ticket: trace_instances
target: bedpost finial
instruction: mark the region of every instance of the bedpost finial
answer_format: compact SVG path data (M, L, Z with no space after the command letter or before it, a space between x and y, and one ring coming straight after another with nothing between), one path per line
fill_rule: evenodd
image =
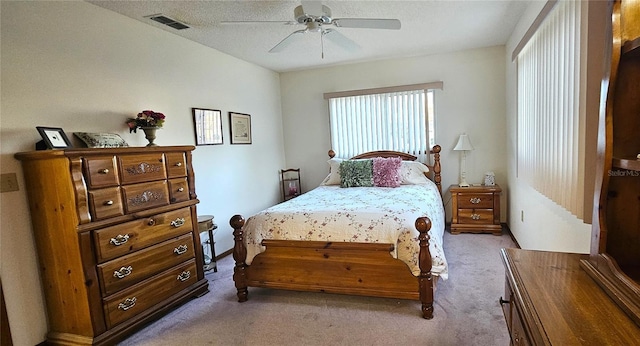
M439 145L435 145L432 149L433 152L436 153L440 153L441 151L441 146Z
M417 230L421 233L425 233L429 231L431 227L431 220L427 217L419 217L415 222L415 226Z
M328 155L330 158L334 158L336 153L332 149L328 151Z
M229 225L234 229L240 229L244 226L245 222L245 219L240 215L234 215L230 220Z

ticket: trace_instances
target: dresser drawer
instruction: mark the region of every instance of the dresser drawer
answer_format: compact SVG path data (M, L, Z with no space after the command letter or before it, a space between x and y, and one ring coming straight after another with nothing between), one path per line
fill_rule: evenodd
M194 243L191 233L169 240L159 244L110 261L102 264L98 265L98 273L102 291L104 295L109 295L143 280L159 272L183 262L194 257Z
M178 178L169 180L170 202L175 203L189 200L189 191L188 184L186 176L185 178Z
M138 211L157 207L170 204L169 200L168 185L166 180L153 182L122 186L124 201L125 212L128 214Z
M113 187L96 190L88 190L90 212L94 219L93 221L112 217L124 215L123 207L120 189L119 187Z
M520 314L518 305L515 305L512 309L512 327L510 331L511 337L512 345L517 346L526 346L531 345L527 336L522 320L521 314Z
M493 219L494 215L493 213L493 209L458 209L458 222L465 224L493 224Z
M118 157L120 170L120 178L122 184L127 184L145 182L164 179L167 177L163 153L152 153L154 154L134 155L123 155Z
M191 211L189 207L157 215L151 217L128 222L118 225L101 229L94 233L94 240L95 244L97 261L101 263L110 259L127 254L172 238L192 231Z
M187 175L185 154L182 152L177 153L165 153L166 159L166 164L168 176L170 178L180 177L184 177Z
M83 158L84 173L87 181L88 188L96 188L112 186L117 186L119 182L117 171L116 156L99 156L97 157Z
M494 193L465 193L463 194L458 194L457 199L459 209L460 208L466 208L470 209L474 208L485 209L494 208Z
M175 294L197 282L197 274L195 260L193 259L181 265L172 268L168 270L104 299L103 304L107 326L110 328L124 321L140 314L146 310L160 303Z

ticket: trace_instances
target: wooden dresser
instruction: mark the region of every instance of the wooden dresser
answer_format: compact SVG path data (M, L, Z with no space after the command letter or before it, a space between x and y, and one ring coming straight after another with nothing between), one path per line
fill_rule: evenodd
M501 254L506 270L505 298L500 299L513 345L640 345L640 329L634 322L580 266L580 261L588 257L587 255L514 249L502 249Z
M451 234L458 234L462 232L485 233L491 233L495 235L501 235L502 229L500 222L500 194L502 190L498 185L490 186L481 186L461 187L452 184L449 190L452 196L452 211Z
M193 146L50 150L19 153L14 156L22 162L48 315L49 329L47 344L113 344L138 328L184 301L208 292L208 283L204 277L202 249L198 233L194 176L191 161Z

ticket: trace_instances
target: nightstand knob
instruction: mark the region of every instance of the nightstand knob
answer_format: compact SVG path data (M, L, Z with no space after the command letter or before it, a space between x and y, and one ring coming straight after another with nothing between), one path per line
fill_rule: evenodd
M481 199L476 197L473 198L471 198L470 201L472 204L477 204L481 202Z
M480 215L478 214L472 214L471 216L472 220L480 220Z
M107 174L109 173L109 169L104 168L106 169L102 169L98 171L98 173L103 174Z
M181 164L183 163L179 162L175 164L176 167L180 167L183 165Z

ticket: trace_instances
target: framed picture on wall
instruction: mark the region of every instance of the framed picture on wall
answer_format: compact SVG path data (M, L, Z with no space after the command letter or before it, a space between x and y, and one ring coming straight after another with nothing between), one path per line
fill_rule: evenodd
M194 121L194 126L196 141L196 145L216 145L223 144L222 122L221 111L217 110L200 108L192 108L192 112Z
M73 146L62 128L49 127L37 126L36 128L43 139L36 144L36 150L53 149L61 149L70 148Z
M251 119L249 114L238 113L234 112L229 112L230 120L231 144L252 144L251 127Z

